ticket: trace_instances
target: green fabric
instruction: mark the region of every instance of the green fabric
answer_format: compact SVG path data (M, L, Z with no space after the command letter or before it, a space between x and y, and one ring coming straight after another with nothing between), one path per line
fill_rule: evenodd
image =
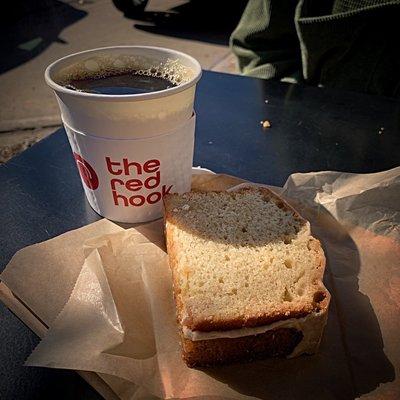
M315 85L326 86L394 97L400 97L400 22L400 0L393 1L375 0L249 0L240 22L231 37L231 46L238 59L239 67L243 74L268 79L284 79L289 77Z

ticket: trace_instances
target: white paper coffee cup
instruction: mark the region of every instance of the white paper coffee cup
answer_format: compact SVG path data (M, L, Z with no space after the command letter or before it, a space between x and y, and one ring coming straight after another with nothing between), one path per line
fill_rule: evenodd
M201 77L201 67L195 59L183 53L168 49L142 46L121 46L91 50L71 55L56 61L47 68L45 74L46 82L54 89L60 108L62 118L81 177L87 198L93 209L102 216L116 221L133 223L154 220L162 215L162 195L174 192L180 193L190 190L191 170L193 159L195 120L193 108L196 83ZM89 73L101 67L102 60L120 62L136 58L146 63L162 64L171 63L182 67L189 75L184 76L185 80L179 85L168 89L146 93L126 95L108 95L82 92L69 89L59 83L60 76L86 67Z

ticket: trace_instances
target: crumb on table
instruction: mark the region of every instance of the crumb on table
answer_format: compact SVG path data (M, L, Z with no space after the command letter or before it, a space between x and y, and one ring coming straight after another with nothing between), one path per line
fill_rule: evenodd
M260 123L264 129L270 128L271 126L271 122L270 124L269 120L263 120L265 121L260 121Z

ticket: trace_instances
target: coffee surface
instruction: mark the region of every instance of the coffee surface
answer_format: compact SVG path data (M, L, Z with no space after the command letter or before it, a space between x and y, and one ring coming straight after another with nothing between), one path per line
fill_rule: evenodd
M163 90L177 86L169 80L163 77L151 75L138 74L134 71L117 73L111 75L103 76L86 77L85 79L76 79L72 80L63 86L73 90L90 93L110 95L124 95L148 93Z

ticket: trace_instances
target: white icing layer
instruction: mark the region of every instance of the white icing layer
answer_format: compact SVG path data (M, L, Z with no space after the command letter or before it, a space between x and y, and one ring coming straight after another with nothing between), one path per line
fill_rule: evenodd
M266 325L255 327L249 328L245 327L236 329L220 331L210 331L206 332L194 330L194 331L184 326L183 331L184 337L192 341L208 340L222 338L235 338L256 335L261 334L273 329L282 328L296 328L297 330L301 330L301 324L303 323L311 317L311 315L301 318L295 318L279 321Z

